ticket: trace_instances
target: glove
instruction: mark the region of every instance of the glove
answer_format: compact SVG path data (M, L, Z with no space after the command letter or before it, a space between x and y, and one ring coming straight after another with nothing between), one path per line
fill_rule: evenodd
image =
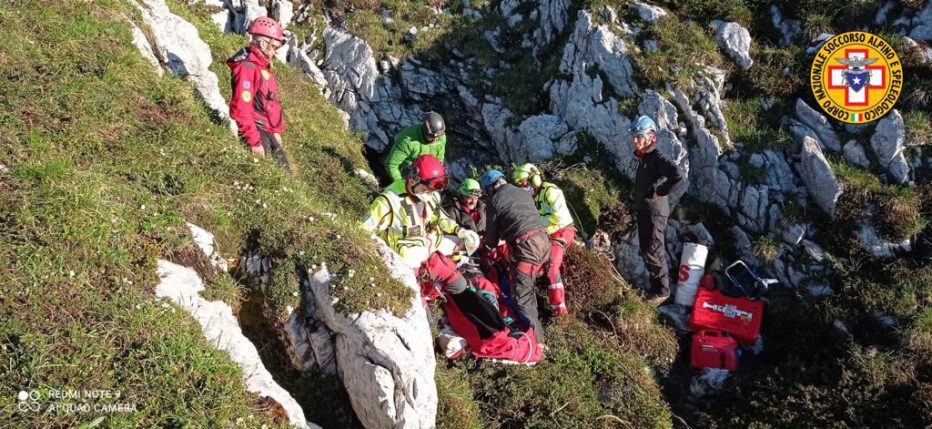
M472 255L478 248L480 244L480 239L477 233L471 230L463 228L460 228L457 232L457 236L462 239L463 239L467 254Z

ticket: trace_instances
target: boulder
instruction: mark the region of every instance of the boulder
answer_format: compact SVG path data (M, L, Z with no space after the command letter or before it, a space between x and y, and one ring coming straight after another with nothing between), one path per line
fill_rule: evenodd
M641 20L651 23L655 23L664 16L666 16L668 12L660 7L641 2L634 1L628 4L629 7L637 13Z
M836 152L841 151L841 143L836 133L832 127L827 117L823 115L806 104L802 99L798 99L795 107L795 111L799 122L809 128L822 146L827 149ZM802 139L798 136L794 135L798 139Z
M822 210L830 216L834 216L836 202L843 190L842 184L838 180L816 141L807 137L803 142L799 167L799 173L808 190L811 197Z
M228 104L219 91L218 78L209 68L212 62L212 54L208 45L201 39L195 26L170 11L164 0L140 0L133 3L140 12L152 38L152 49L162 66L174 75L184 78L193 85L197 93L217 116L224 120L229 119Z
M557 116L545 114L528 117L519 125L518 130L520 141L516 144L510 144L511 152L510 160L516 163L529 162L538 162L550 159L557 155L567 155L576 151L576 133L570 131L567 123Z
M783 19L780 9L775 3L770 6L771 17L771 21L776 29L780 32L781 36L779 44L780 47L785 47L795 43L802 31L802 25L801 21L792 19Z
M846 160L854 165L858 166L865 169L870 167L870 162L862 146L854 140L850 140L843 148L843 152Z
M859 242L864 248L868 250L873 257L878 258L888 258L912 251L912 244L909 238L903 240L899 242L891 242L881 238L872 224L863 220L860 223L860 228L856 233Z
M905 125L902 117L898 110L895 109L878 122L870 142L873 151L882 167L884 167L897 183L903 184L908 181L910 169L904 154L905 146Z
M922 10L912 21L913 27L909 34L909 37L926 41L932 41L932 2L926 2L926 6Z
M718 20L714 20L711 24L715 31L717 40L720 48L733 59L740 69L745 70L749 69L752 65L753 61L750 56L750 50L751 38L748 30L743 27L739 24L734 22L726 22Z
M907 37L903 37L902 42L903 50L908 52L911 51L922 65L927 65L932 63L932 48L926 43L917 43L914 39ZM902 52L900 55L904 55Z

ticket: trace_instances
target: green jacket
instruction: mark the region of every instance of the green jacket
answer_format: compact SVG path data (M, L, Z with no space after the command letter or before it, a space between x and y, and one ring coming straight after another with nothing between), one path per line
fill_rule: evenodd
M431 193L427 201L415 201L405 193L405 180L398 180L387 187L372 203L368 213L362 223L363 228L378 235L393 249L397 252L402 253L402 247L409 246L429 247L429 242L440 242L440 233L456 234L459 227L457 223L446 215L440 208L440 197L438 192ZM409 228L415 226L421 226L420 230Z
M540 192L533 197L543 221L547 224L546 233L551 234L574 223L563 193L557 186L546 181L542 186Z
M418 123L409 126L402 130L396 137L386 159L385 167L390 177L393 182L402 179L401 169L411 163L419 156L425 154L430 154L436 157L439 161L444 162L445 156L446 134L442 135L438 139L431 143L425 143L422 131L422 125Z

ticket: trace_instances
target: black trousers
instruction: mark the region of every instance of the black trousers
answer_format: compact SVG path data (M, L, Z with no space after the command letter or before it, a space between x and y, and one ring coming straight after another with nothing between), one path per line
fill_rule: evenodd
M288 172L291 173L292 169L286 153L273 134L259 128L260 138L263 148L267 156L272 156L276 161L280 165Z
M650 293L665 295L670 293L669 266L665 250L665 234L668 217L654 213L649 210L638 210L637 214L638 234L640 250L649 274L649 280L651 287Z
M543 229L538 232L516 243L509 243L509 251L511 255L511 264L510 268L512 281L512 291L519 308L535 331L536 339L540 342L544 342L544 331L539 319L536 295L536 286L537 278L545 274L544 265L550 260L550 238Z

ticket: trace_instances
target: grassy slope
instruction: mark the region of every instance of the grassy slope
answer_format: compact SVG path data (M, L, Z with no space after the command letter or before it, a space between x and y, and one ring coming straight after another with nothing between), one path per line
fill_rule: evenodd
M247 426L275 425L256 398L244 392L240 370L223 354L209 347L193 319L153 298L156 258L189 252L190 239L182 222L191 220L215 233L224 256L233 257L250 246L276 257L285 274L296 264L326 264L339 275L354 267L358 276L342 281L350 292L343 301L349 308L382 307L399 310L410 296L398 283L385 283L380 300L373 299L367 278L388 278L367 240L353 225L366 204L367 188L348 171L363 164L359 141L345 131L337 113L296 73L280 70L290 128L285 136L301 175L292 179L270 162L254 163L226 128L211 121L185 81L169 76L158 78L131 44L127 19L136 13L123 2L25 1L0 5L0 18L11 34L0 42L2 161L11 170L0 177L0 254L7 263L0 273L0 335L2 420L11 426L70 426L96 419L100 414L17 413L14 398L18 390L39 390L47 404L50 389L113 389L122 392L119 402L135 403L138 412L106 415L106 426L166 427L232 425L241 418ZM273 317L283 317L287 306L297 304L295 282L278 281L271 288L266 301ZM207 292L234 301L240 298L234 283L228 279L209 282L222 291ZM216 30L207 36L214 43L221 38ZM234 182L251 185L248 191L235 188ZM225 47L241 43L232 39Z

